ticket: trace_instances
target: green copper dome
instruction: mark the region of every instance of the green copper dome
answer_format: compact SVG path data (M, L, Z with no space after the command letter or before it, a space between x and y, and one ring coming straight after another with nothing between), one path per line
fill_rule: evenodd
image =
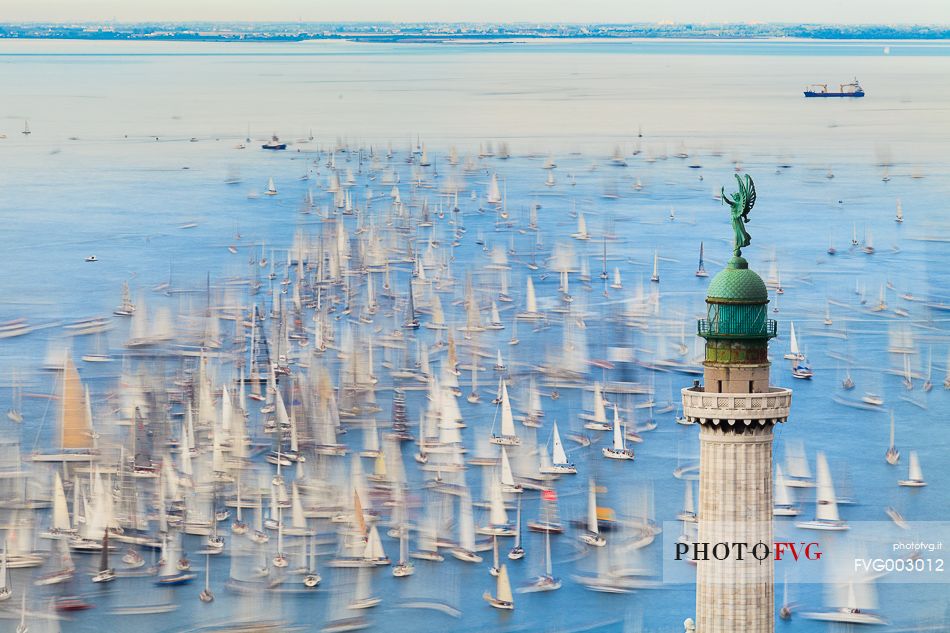
M727 267L714 276L708 288L707 295L707 302L720 303L764 304L769 302L769 295L765 284L759 275L748 268L748 262L743 257L734 257L729 260Z

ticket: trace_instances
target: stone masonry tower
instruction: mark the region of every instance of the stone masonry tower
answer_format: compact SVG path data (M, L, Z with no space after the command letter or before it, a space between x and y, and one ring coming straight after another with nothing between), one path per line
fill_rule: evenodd
M682 389L684 415L700 427L699 543L709 543L710 550L715 543L765 543L772 550L772 426L787 419L791 401L791 390L769 386L768 341L776 335L776 322L768 318L768 292L765 284L742 257L740 248L751 241L742 224L747 221L755 193L750 177L745 179L751 191L751 202L739 199L744 190L742 181L734 202L722 197L733 206L733 224L736 231L736 248L726 267L713 278L707 291L707 316L698 322L698 335L705 339L704 384ZM739 561L735 551L721 561L711 556L697 562L696 597L696 633L772 633L774 629L774 571L771 556L761 561L746 552Z

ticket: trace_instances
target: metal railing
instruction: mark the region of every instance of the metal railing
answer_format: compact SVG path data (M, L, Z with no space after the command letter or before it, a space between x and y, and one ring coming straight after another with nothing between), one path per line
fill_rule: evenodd
M697 333L701 338L718 337L740 339L765 338L773 338L777 336L777 321L770 319L759 320L758 322L747 322L743 320L737 321L732 320L726 321L719 320L713 321L706 319L700 319L697 323Z

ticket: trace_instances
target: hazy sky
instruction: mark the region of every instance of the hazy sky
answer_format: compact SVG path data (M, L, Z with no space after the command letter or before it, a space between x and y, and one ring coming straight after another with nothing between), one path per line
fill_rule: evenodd
M724 21L733 22L756 21L859 23L950 23L950 0L760 0L753 2L745 0L560 0L167 0L0 0L0 21L146 21L150 20L291 21L473 21L496 22L525 21L610 22L647 22L670 21L685 22Z

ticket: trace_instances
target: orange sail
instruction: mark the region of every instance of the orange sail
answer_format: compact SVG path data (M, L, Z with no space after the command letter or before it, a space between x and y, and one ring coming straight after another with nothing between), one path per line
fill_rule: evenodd
M358 527L361 535L366 536L366 524L362 506L359 496L358 491L354 490L354 512Z
M61 399L60 419L62 443L62 449L92 449L92 437L90 420L87 419L86 404L81 381L77 370L68 352L64 364Z

